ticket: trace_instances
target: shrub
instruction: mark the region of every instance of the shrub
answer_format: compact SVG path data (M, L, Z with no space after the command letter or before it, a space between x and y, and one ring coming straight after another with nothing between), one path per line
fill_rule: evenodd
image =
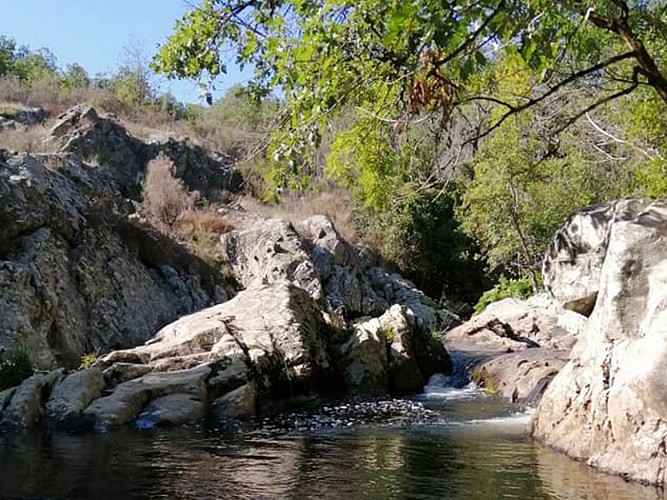
M98 354L92 353L87 353L81 356L81 363L78 369L87 369L92 367L98 362L99 358Z
M390 324L380 325L377 331L378 335L383 338L384 338L387 343L390 344L392 343L395 337L396 332L394 331L394 327Z
M144 184L142 209L147 216L160 223L172 227L180 215L193 207L195 201L193 196L187 192L182 181L174 177L172 171L173 163L166 155L161 154L148 163L146 177Z
M33 374L33 370L31 362L27 352L25 349L18 347L8 351L0 351L0 391L19 385L24 380Z
M531 280L529 278L515 279L509 279L501 275L497 284L492 289L485 292L474 307L474 314L479 314L491 303L507 298L514 298L525 299L532 295L533 291Z

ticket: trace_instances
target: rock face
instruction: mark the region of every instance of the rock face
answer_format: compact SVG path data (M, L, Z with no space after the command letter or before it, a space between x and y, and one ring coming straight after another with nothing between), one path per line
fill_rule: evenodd
M571 349L583 327L586 318L571 311L562 310L540 296L525 301L505 299L489 305L482 313L445 334L445 345L450 352L462 354L466 358L476 360L470 376L477 384L516 402L532 405L537 403L550 382L567 361Z
M79 105L60 115L50 131L50 139L62 153L74 153L83 160L110 167L113 176L120 190L127 196L136 196L139 191L147 163L161 153L173 160L175 167L174 174L183 180L189 190L212 195L217 191L224 190L235 192L240 189L241 179L238 173L230 167L231 160L218 153L208 152L201 147L190 143L186 140L178 141L172 138L161 138L145 143L130 135L118 120L112 116L100 116L93 107L85 105Z
M608 248L610 234L615 223L634 219L651 202L643 199L624 199L617 201L583 208L574 212L557 232L546 252L543 262L543 276L545 288L565 308L589 316L592 310L599 288L601 268Z
M614 223L611 228L605 259L601 269L599 291L595 307L578 342L570 355L570 360L549 386L536 412L532 425L532 433L536 438L577 459L586 461L594 467L632 479L664 486L665 479L667 416L665 373L667 360L667 201L655 202L633 219Z
M101 211L94 199L106 197L114 185L103 172L70 158L49 158L57 166L50 166L29 155L0 153L0 316L3 320L0 336L0 347L10 348L18 342L29 352L33 363L39 368L49 368L59 365L78 366L81 354L135 345L148 339L158 328L182 315L202 308L224 298L223 282L214 278L216 272L182 247L110 213Z

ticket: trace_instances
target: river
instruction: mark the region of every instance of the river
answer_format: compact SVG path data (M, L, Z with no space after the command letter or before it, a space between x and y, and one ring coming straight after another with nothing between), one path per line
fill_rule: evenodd
M292 413L222 428L208 425L174 429L147 429L129 428L98 434L53 433L22 436L0 434L0 498L91 498L96 500L141 498L190 499L302 499L317 498L341 500L364 499L595 499L606 500L662 498L656 490L599 473L532 442L524 435L529 413L470 386L455 388L446 386L447 378L435 377L422 395L413 398L339 402L320 405L308 412Z

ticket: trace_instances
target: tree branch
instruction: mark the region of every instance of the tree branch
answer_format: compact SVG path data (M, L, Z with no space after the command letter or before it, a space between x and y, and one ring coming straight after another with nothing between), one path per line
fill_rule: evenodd
M561 81L539 97L529 100L521 105L515 106L496 100L500 104L508 108L508 111L500 117L498 121L474 140L482 139L501 126L507 118L540 103L574 81L601 70L608 66L627 59L634 58L635 56L634 52L625 52L627 53L617 55L588 68L574 73ZM476 96L478 97L465 99L463 102L474 100L485 100L493 102L495 98L484 96ZM636 73L633 79L633 85L630 87L633 91L639 84L636 80ZM620 96L630 92L626 90L624 93L619 95Z

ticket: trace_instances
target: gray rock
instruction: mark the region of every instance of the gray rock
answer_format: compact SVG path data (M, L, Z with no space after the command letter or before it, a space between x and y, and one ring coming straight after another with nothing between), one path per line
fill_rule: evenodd
M237 418L247 418L255 415L257 404L257 389L253 383L247 383L214 400L212 407L212 414L216 419Z
M4 318L0 336L0 347L10 348L19 343L26 347L35 366L43 370L62 365L71 368L78 367L82 354L136 345L148 339L158 328L182 315L205 307L218 300L217 285L223 283L214 270L172 242L141 227L113 218L112 209L94 206L94 198L108 196L92 172L85 169L75 181L67 177L70 167L53 168L29 155L10 155L0 159L0 261L0 316ZM71 166L74 162L62 157L64 163Z
M206 415L206 403L193 394L175 393L153 399L136 419L145 425L156 425L160 426L171 425L179 425L191 423L201 419Z
M3 413L0 423L0 427L19 429L25 429L37 426L41 424L44 416L44 412L42 406L42 402L62 375L62 370L58 370L45 374L37 374L30 377L24 381L16 388Z
M589 316L593 308L599 288L600 272L607 250L610 232L616 223L633 219L648 206L650 200L638 199L625 199L617 201L583 208L574 212L557 232L546 252L543 262L543 276L545 288L565 308Z
M567 362L569 352L556 350L551 348L538 347L518 352L500 355L480 363L472 369L471 378L476 384L493 393L498 394L512 401L532 406L538 403L547 387L551 381Z
M667 202L661 200L655 202L632 220L617 222L612 225L605 259L601 269L599 292L596 305L583 333L571 353L569 361L550 384L534 416L532 432L537 439L596 468L634 480L664 485L665 479L667 416L665 373L667 369L667 311L665 293L667 289Z
M411 310L404 306L394 305L380 317L357 322L354 326L349 338L338 347L339 364L342 368L344 380L348 389L356 393L381 393L390 391L396 393L408 393L420 391L430 376L435 373L448 373L451 369L451 362L447 353L443 346L431 336L430 332L422 329L412 314Z
M93 368L72 372L56 383L45 406L47 416L51 419L58 421L63 421L79 417L85 408L90 404L92 400L100 396L105 385L102 374L99 369Z
M362 320L353 325L353 330L346 341L337 346L337 356L342 367L343 377L346 385L351 392L363 394L375 394L387 392L388 386L388 363L387 340L382 334L382 325L379 319L374 318Z
M195 369L166 373L151 373L118 385L109 396L102 397L95 400L84 410L84 415L100 426L113 426L125 424L135 420L150 401L173 394L188 394L200 401L207 401L208 397L206 383L206 379L211 372L210 368L204 366ZM186 405L187 410L191 411L191 406ZM177 418L172 411L171 418Z
M549 308L542 304L514 299L505 299L489 305L484 311L467 322L447 332L444 342L448 349L459 351L488 354L519 351L540 346L569 351L576 340L575 335L586 318L571 311L567 312L554 308ZM561 320L562 314L567 314L567 322Z
M245 288L258 284L267 284L286 279L306 290L317 300L323 299L321 285L309 256L305 243L289 222L276 219L269 219L255 224L248 228L231 231L221 236L219 246L235 274L236 278Z

